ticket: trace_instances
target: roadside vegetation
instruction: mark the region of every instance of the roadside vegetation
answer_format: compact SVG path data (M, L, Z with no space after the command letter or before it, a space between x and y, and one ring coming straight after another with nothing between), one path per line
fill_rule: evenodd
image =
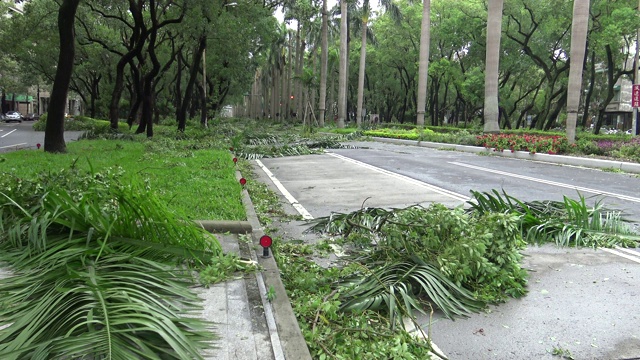
M637 246L640 238L626 223L618 210L607 209L603 203L588 205L586 199L578 194L576 200L567 197L562 201L541 201L523 202L503 192L496 190L486 193L475 192L467 208L450 209L436 203L427 208L413 206L403 209L366 208L346 214L335 213L328 217L314 220L308 230L323 234L325 239L312 246L292 239L277 239L274 252L302 330L314 357L319 359L348 358L389 358L424 359L431 346L423 337L408 333L405 326L412 324L420 312L429 318L435 310L450 318L464 317L484 310L488 304L496 304L525 295L528 273L522 266L522 252L527 245L550 243L560 246L592 247ZM270 203L267 211L258 209L261 220L268 225L283 212L275 210L276 197L250 181L247 188L255 202ZM412 130L406 131L407 137L445 136L456 131ZM320 266L338 248L347 255L326 267ZM360 136L360 132L338 129L340 135ZM363 130L362 135L373 134L376 130ZM388 340L392 343L381 347ZM396 129L392 133L403 133Z
M577 133L575 144L569 144L563 131L547 131L522 129L518 130L504 130L499 134L482 134L482 129L476 126L458 127L427 126L421 130L416 128L415 124L392 124L380 124L374 129L359 130L355 128L338 129L328 127L320 130L324 132L359 135L410 140L434 142L483 147L496 151L526 151L532 153L558 154L593 157L603 157L618 160L640 163L640 140L636 137L622 133L596 135L588 131L582 131Z
M0 336L0 358L5 359L46 358L108 358L173 359L200 358L203 350L216 344L211 325L198 318L199 300L191 288L199 282L205 286L226 279L238 271L256 271L255 265L231 255L224 255L217 240L190 221L197 219L244 220L246 216L241 200L241 188L235 177L235 167L221 137L209 130L192 130L190 137L160 128L161 135L150 140L145 137L118 134L119 141L104 125L90 127L87 137L96 138L68 143L68 153L55 155L35 150L24 150L1 154L0 174L0 263L11 275L0 280Z
M12 325L0 331L0 356L13 359L38 355L60 357L77 354L143 357L154 352L168 358L197 358L212 338L206 324L192 317L197 301L188 288L195 284L210 285L241 272L256 271L255 265L239 257L223 255L216 240L187 221L198 219L244 220L245 216L235 172L240 167L262 223L271 228L274 220L285 221L299 218L286 214L269 188L251 178L251 165L243 159L320 153L325 148L352 147L348 141L363 136L359 131L328 135L281 124L268 125L251 120L217 120L209 130L191 127L183 134L170 127L157 126L154 139L128 133L116 133L96 122L82 141L68 143L68 153L55 155L29 149L3 154L0 201L0 260L15 276L0 281L0 324ZM502 192L474 193L468 208L447 208L437 203L427 208L416 206L396 210L369 208L316 220L309 229L331 236L314 245L298 243L296 239L276 238L274 252L293 307L314 359L384 358L426 359L433 351L425 333L408 332L419 312L429 317L436 311L452 318L463 317L497 303L526 294L527 272L521 267L522 251L527 244L551 242L561 246L637 246L638 236L626 226L621 214L598 203L589 207L583 197L556 202L523 202ZM326 268L314 260L327 257L338 249L347 254ZM413 133L419 136L448 136L456 131L431 129ZM229 148L240 158L235 166ZM466 131L464 138L477 136Z

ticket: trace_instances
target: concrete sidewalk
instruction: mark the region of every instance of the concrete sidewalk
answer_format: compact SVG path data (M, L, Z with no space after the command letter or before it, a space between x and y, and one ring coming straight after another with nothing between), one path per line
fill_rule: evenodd
M270 308L271 304L264 297L264 284L260 285L260 273L247 275L216 284L208 288L199 287L194 289L203 300L203 307L202 318L214 323L213 331L219 338L215 343L216 348L209 351L205 354L205 359L234 360L276 360L283 359L282 351L277 334L277 330L273 332L274 319ZM225 253L234 253L245 258L251 258L248 243L241 247L240 234L215 234L221 243Z

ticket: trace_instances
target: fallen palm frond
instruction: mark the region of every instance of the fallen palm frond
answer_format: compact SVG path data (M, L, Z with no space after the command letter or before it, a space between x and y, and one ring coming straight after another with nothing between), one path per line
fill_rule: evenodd
M640 238L628 225L621 212L605 208L601 200L596 200L593 206L588 206L585 197L580 194L577 200L564 196L562 201L543 201L523 202L505 193L501 193L494 189L492 193L472 191L473 199L469 201L471 213L483 214L489 212L512 212L521 216L521 224L523 235L527 241L533 243L554 242L560 246L586 246L590 247L619 245L626 246L637 246Z
M117 184L110 184L101 189L91 185L76 199L66 190L53 184L28 203L19 204L6 194L1 194L4 200L0 205L0 262L8 264L14 276L0 280L0 297L5 305L0 310L0 324L10 325L0 331L0 359L41 358L61 358L172 359L201 358L200 351L209 346L210 337L206 323L192 316L199 299L187 287L194 282L186 265L210 261L212 255L219 254L220 245L200 229L178 219L156 200L151 193Z
M310 231L325 232L342 236L345 242L354 248L353 256L347 259L358 264L365 269L353 277L344 279L344 284L357 285L341 294L344 310L359 310L370 309L387 312L393 317L404 315L411 316L411 310L422 308L426 302L433 308L440 309L446 317L466 316L483 308L487 302L497 302L508 296L521 296L524 292L526 273L519 266L521 256L519 252L524 244L517 226L517 217L509 214L488 214L474 218L465 213L461 208L449 209L437 203L428 208L413 206L400 209L365 208L346 214L335 214L314 220Z
M390 323L394 326L401 323L404 316L413 317L414 310L424 313L425 304L430 301L448 317L467 316L484 308L485 303L476 299L472 293L450 281L435 267L412 255L407 262L394 262L370 268L366 266L361 274L356 274L344 280L343 285L348 286L348 290L341 294L341 309L345 311L383 310L390 315Z
M375 233L379 231L384 224L390 219L395 218L397 209L388 210L383 208L362 208L362 209L347 213L332 213L326 217L321 217L314 219L308 223L312 225L306 231L348 236L353 231L358 229L367 232Z

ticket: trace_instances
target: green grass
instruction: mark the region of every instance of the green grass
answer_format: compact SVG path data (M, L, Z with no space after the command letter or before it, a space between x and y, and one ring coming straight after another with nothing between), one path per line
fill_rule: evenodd
M42 151L24 150L3 154L4 161L0 163L0 172L5 172L24 178L32 178L42 173L55 172L74 167L80 170L94 173L103 171L109 168L118 167L124 170L123 178L127 181L144 183L148 187L156 192L160 200L167 203L172 210L190 219L227 220L245 220L246 216L240 194L241 187L235 178L235 168L228 151L212 149L190 150L180 146L180 141L172 141L168 144L163 144L161 140L130 141L116 140L83 140L67 143L67 154L50 154Z

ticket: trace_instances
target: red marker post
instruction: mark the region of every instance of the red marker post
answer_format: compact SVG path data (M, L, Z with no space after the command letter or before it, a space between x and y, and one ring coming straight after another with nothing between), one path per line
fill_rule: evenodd
M260 245L263 247L263 257L268 257L270 256L269 249L271 247L272 243L272 238L266 235L263 235L259 240Z

